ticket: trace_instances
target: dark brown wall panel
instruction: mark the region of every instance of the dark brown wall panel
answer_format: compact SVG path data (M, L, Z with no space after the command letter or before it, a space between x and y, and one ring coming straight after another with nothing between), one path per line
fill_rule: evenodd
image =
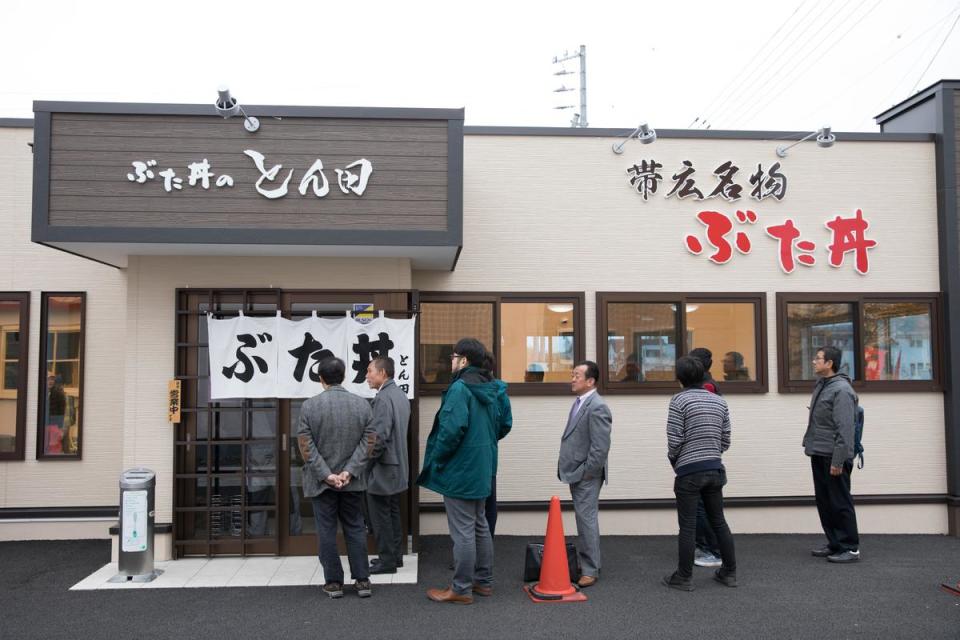
M399 230L408 231L448 231L448 125L447 121L407 119L294 118L261 116L261 130L252 134L245 131L241 118L143 114L52 113L51 122L49 200L47 222L52 227L198 228ZM362 196L342 193L337 184L336 168L343 168L362 157L372 162L373 172ZM261 174L244 151L249 148L264 154L266 169L282 164L277 180L263 182L264 189L277 188L293 168L286 196L271 200L259 194L254 187ZM207 159L215 176L226 174L234 179L234 187L188 185L189 164ZM302 196L298 189L302 177L316 159L322 160L330 192L320 199L310 189ZM156 160L155 178L143 184L131 182L126 175L133 172L133 161ZM183 181L181 190L165 191L159 172L171 167Z

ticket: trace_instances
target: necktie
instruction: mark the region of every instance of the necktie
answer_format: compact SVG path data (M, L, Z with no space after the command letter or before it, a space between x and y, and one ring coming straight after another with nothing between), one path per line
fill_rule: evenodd
M576 415L580 405L581 398L578 396L571 410L568 420L568 422L573 420Z

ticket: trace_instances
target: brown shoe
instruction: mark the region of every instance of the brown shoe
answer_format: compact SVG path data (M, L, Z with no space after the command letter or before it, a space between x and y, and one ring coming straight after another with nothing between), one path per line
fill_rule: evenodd
M485 597L489 597L493 595L493 586L484 586L476 584L473 584L472 589L473 593L477 595Z
M458 604L464 604L468 605L473 603L473 599L472 595L463 595L457 594L449 587L442 589L430 589L426 591L428 598L436 602L442 602Z
M599 578L592 576L582 575L577 582L577 585L582 588L590 587L596 584Z

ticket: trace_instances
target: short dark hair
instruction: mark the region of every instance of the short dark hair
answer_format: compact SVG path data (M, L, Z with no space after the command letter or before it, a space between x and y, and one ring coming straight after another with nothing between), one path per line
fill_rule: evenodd
M322 381L329 386L334 385L338 385L343 382L345 375L345 365L342 359L331 357L321 361L318 368L319 375Z
M837 348L833 346L825 346L818 348L817 352L822 352L824 360L833 362L831 366L833 373L838 373L842 360L842 352Z
M709 349L700 347L702 348L695 348L690 351L688 355L700 361L705 371L709 371L712 367L712 353Z
M461 338L454 347L454 353L467 359L470 365L477 367L482 367L484 363L485 355L487 351L483 344L478 340L474 338Z
M585 379L594 379L596 385L599 383L600 372L598 364L596 362L588 360L582 360L575 365L575 367L585 366L585 373L584 375Z
M734 366L741 369L744 365L744 358L743 354L737 351L729 351L724 355L731 356Z
M378 371L385 373L388 379L393 379L395 374L395 364L393 358L382 356L374 359L371 362Z
M693 387L699 385L703 382L705 370L701 361L693 356L688 355L678 358L676 365L676 376L684 388Z
M492 374L496 371L496 360L494 354L488 351L486 351L484 355L484 359L482 367L488 371Z

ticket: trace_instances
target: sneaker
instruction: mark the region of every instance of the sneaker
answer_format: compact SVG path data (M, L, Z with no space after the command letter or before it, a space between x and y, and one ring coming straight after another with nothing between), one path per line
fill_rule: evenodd
M858 562L860 559L860 554L859 550L847 550L839 552L827 556L827 561L834 563L847 563Z
M835 553L830 545L827 544L820 547L815 548L811 550L811 555L815 557L827 557Z
M332 599L338 599L343 597L343 591L342 584L338 582L329 582L324 584L322 588L323 592Z
M718 567L722 566L722 559L710 552L701 550L698 547L695 551L694 565L702 567Z
M675 573L673 573L664 577L661 581L664 585L670 588L689 592L694 590L691 578L683 578Z
M726 573L721 569L717 569L714 574L713 578L715 581L728 587L738 587L736 573Z
M371 584L369 580L355 580L355 588L359 597L363 598L367 598L372 596L372 591Z

